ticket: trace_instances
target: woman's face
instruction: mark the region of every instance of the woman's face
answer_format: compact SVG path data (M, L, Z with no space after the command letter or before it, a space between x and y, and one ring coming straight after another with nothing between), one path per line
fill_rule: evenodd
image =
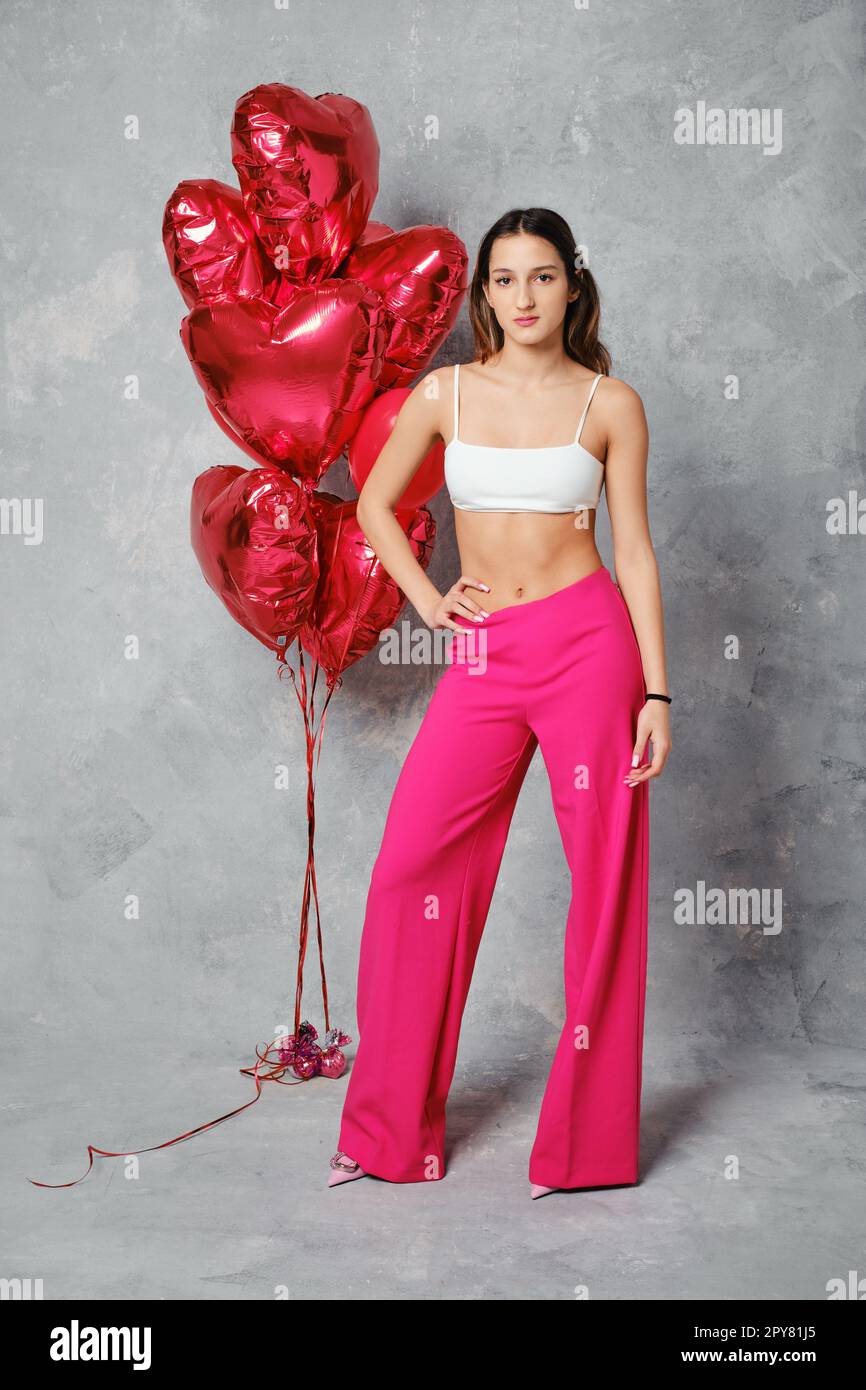
M560 339L568 303L578 297L579 289L570 289L565 268L557 249L546 239L523 232L496 238L491 249L488 281L485 287L486 296L506 337L520 344L536 344L556 333Z

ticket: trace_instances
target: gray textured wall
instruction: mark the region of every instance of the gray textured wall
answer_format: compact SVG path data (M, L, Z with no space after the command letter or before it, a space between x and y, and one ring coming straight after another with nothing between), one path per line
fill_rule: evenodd
M613 371L642 394L651 427L650 512L666 598L675 749L664 779L652 787L649 1032L866 1043L863 1003L863 536L827 532L827 501L863 489L863 257L858 214L860 27L855 4L764 0L731 10L710 3L548 4L273 4L154 0L150 3L5 5L3 497L44 499L42 543L3 534L3 843L7 1052L30 1057L61 1039L68 1070L42 1082L45 1105L87 1095L104 1065L117 1075L132 1061L155 1083L171 1058L212 1052L224 1081L290 1013L294 939L305 853L303 738L291 684L278 682L270 654L233 623L204 583L187 539L190 485L208 465L243 461L211 421L177 336L183 305L168 273L159 234L164 200L182 177L233 179L228 134L235 98L263 80L349 93L371 107L383 152L376 217L395 226L447 222L474 252L488 223L512 204L549 204L569 218L601 284ZM392 788L441 668L381 666L373 655L351 669L329 713L318 784L318 870L334 1017L353 1032L353 988L366 888ZM551 1049L561 1022L561 946L570 887L539 754L518 806L464 1027L462 1055ZM676 144L674 110L702 102L783 110L782 149ZM783 926L677 924L674 894L697 886L782 890ZM432 503L440 530L431 576L445 588L459 571L446 494ZM465 312L438 360L467 360L472 349ZM321 1023L314 963L308 974L308 1012ZM342 461L322 485L351 495ZM274 790L274 767L292 767L289 791ZM123 399L127 375L140 378L140 400ZM139 116L140 140L123 138L127 115ZM140 898L140 919L125 919L128 894ZM140 642L138 660L124 655L130 633Z

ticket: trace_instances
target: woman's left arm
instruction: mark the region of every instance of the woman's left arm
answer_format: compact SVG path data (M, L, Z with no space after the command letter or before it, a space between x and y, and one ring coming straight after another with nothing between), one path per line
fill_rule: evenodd
M647 507L648 426L640 395L619 379L611 379L604 395L608 445L605 472L605 485L612 534L616 580L628 608L639 646L646 688L650 693L669 694L666 665L663 609L657 562L650 534ZM669 706L664 701L650 700L643 705L638 721L632 764L623 780L631 787L660 774L671 749ZM650 739L652 744L652 761L638 766Z

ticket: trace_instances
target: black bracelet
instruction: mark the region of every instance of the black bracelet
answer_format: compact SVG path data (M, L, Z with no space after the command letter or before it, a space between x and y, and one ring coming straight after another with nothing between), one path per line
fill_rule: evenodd
M672 702L671 697L663 694L647 694L645 698L646 701L653 699L661 700L670 705Z

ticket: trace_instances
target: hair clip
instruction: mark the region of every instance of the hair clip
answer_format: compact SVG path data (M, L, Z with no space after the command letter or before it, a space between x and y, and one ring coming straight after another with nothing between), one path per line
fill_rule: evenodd
M576 250L574 257L574 268L578 271L588 268L583 249L584 248L580 247Z

